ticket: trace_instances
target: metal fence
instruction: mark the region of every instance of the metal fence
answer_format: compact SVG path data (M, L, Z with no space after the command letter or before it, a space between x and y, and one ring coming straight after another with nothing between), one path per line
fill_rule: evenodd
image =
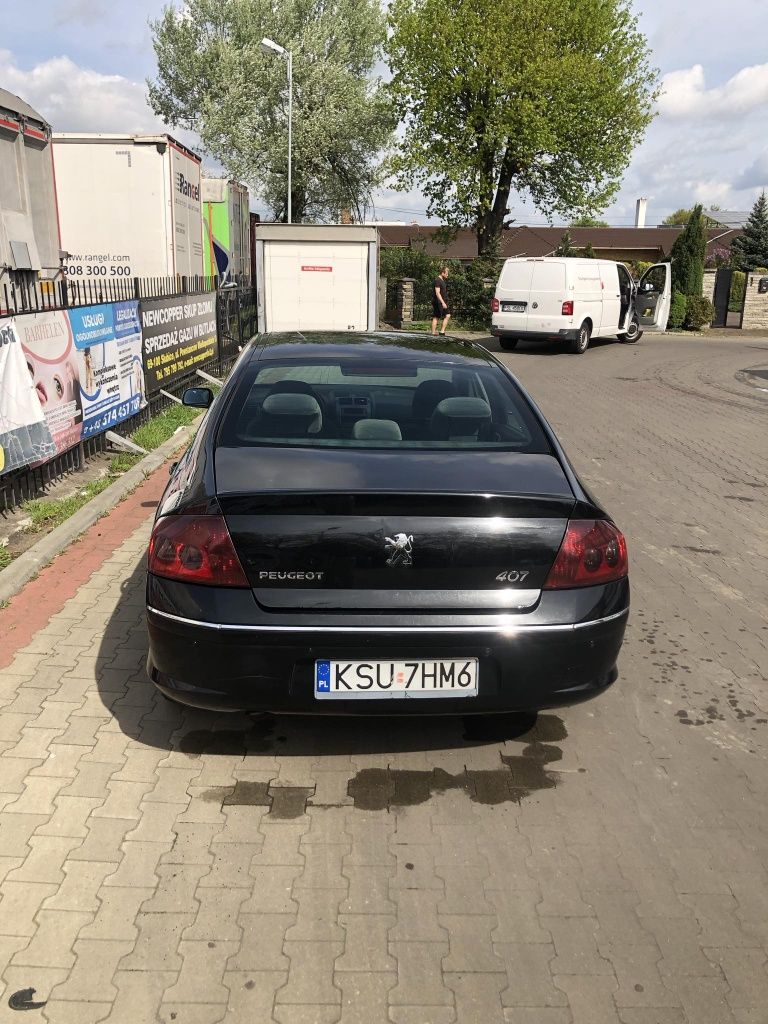
M30 281L3 281L0 290L0 317L63 310L104 303L124 301L133 299L170 297L181 294L215 290L218 281L215 277L187 276L132 278L105 278L96 277L84 279L65 275L54 280Z
M45 495L47 488L73 473L84 469L87 461L111 450L105 434L99 434L85 440L37 467L25 467L0 476L0 515L9 512L27 500ZM217 291L217 312L218 355L199 368L215 376L224 379L242 348L256 332L256 291L247 283L234 283ZM136 298L161 298L212 290L213 284L211 278L190 278L181 279L157 278L102 283L106 286L93 300L76 302L68 289L65 299L70 305L47 305L34 309L18 308L17 313L41 312ZM180 396L186 388L200 382L196 370L191 370L162 389L147 395L147 406L134 416L113 426L111 431L126 437L175 403L169 395ZM179 290L182 279L187 286L184 290ZM84 288L80 295L89 293Z

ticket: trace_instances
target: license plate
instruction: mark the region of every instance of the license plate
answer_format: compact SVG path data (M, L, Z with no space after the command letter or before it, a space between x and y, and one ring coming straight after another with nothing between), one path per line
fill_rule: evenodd
M316 660L314 690L316 699L413 698L470 697L478 695L478 660L465 659L392 661L387 660L367 661L342 661Z
M527 307L527 303L519 303L501 302L501 312L525 313Z

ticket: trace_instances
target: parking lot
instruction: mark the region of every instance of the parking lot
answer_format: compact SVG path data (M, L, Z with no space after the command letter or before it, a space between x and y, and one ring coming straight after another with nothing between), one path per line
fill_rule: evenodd
M617 684L597 701L523 721L518 717L380 721L220 716L178 708L157 697L144 675L143 560L159 480L135 499L125 540L109 541L109 519L91 531L87 578L71 597L57 596L58 562L44 571L52 601L33 637L0 672L0 966L4 987L0 1021L31 1021L211 1024L221 1021L291 1024L766 1024L768 1008L768 596L765 568L768 551L768 391L744 370L768 367L768 338L644 338L637 346L597 343L581 358L532 346L502 356L540 403L580 474L628 535L633 606Z

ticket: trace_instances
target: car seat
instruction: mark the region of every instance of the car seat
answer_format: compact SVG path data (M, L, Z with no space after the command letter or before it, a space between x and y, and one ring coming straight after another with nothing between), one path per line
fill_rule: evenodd
M323 419L320 405L316 398L308 394L297 392L282 392L269 395L264 399L261 411L249 427L249 434L258 437L297 438L317 435L322 428Z
M430 435L433 440L444 441L476 440L490 428L492 415L490 407L484 399L470 397L453 397L444 399L438 403L430 419Z
M352 435L354 439L373 441L382 441L397 442L403 440L399 425L393 420L368 418L364 418L357 421L354 425Z

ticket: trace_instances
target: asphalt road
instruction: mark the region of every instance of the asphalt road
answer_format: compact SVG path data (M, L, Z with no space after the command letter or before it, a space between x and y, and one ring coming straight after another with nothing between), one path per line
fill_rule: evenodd
M24 1019L93 1022L364 1024L765 1024L768 1004L768 653L768 472L768 380L740 372L768 367L768 340L644 338L637 346L597 343L582 358L531 346L503 356L541 404L581 475L627 533L634 603L617 684L598 701L541 715L533 728L515 719L354 722L285 717L262 721L184 711L158 700L143 676L142 555L150 524L143 521L2 672L0 736L0 968L5 986L0 1021L19 1019L7 1001L44 1003Z

